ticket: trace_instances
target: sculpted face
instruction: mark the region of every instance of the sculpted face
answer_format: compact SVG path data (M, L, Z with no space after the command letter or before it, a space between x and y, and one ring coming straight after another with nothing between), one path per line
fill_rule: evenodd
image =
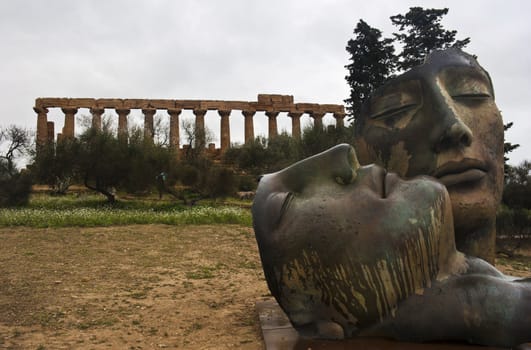
M254 227L266 278L271 291L294 324L301 327L309 325L326 327L328 320L333 320L341 336L350 336L393 313L399 302L430 284L432 280L443 277L447 272L448 260L456 256L451 208L446 190L441 184L425 176L405 181L375 165L360 167L352 147L343 144L293 165L281 171L261 178L253 206Z
M457 244L459 249L478 256L486 247L477 228L494 223L496 209L500 201L503 182L503 127L501 115L494 101L494 93L490 78L473 57L458 50L451 49L432 53L423 65L418 66L391 81L377 90L366 104L356 127L356 147L362 164L375 162L400 175L407 178L422 174L433 176L447 187L452 202ZM493 234L487 245L489 250L493 249Z
M268 287L299 333L304 337L339 339L357 336L390 338L410 341L461 340L479 344L512 347L531 340L531 279L515 280L509 279L483 260L461 254L455 247L451 204L445 185L432 177L422 176L404 180L378 166L360 166L352 147L342 144L299 162L279 172L263 176L259 183L252 209L253 224Z

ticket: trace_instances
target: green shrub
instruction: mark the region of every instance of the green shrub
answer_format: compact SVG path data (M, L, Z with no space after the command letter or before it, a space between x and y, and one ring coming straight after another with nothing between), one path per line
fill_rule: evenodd
M26 172L20 172L8 177L0 177L0 207L17 206L22 206L28 204L31 192L32 184L31 176Z
M531 214L529 210L520 208L511 208L504 206L498 211L496 220L497 234L499 236L503 236L513 238L527 238L531 237Z
M252 191L256 190L257 184L256 176L248 175L240 175L238 178L239 181L238 188L239 191Z
M228 168L222 167L215 167L209 172L206 185L206 192L209 196L214 198L225 197L235 194L237 187L238 181L235 174L233 170Z
M200 179L200 175L199 171L196 167L189 165L183 165L180 172L180 179L183 185L188 186L193 186L197 185Z

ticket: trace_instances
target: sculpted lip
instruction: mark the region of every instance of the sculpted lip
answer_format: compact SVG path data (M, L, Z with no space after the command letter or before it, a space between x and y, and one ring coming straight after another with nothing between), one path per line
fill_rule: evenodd
M383 198L385 198L389 196L393 191L395 187L400 180L400 179L397 174L393 173L386 173L384 180L385 185L384 190L384 194Z
M478 181L486 175L488 169L484 162L474 159L465 159L458 162L448 162L437 169L431 176L438 178L438 180L446 186L450 186L461 183Z

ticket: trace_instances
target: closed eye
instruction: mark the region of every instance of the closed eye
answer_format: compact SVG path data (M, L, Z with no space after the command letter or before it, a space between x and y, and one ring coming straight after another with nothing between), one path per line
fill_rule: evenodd
M404 112L410 111L416 107L417 107L417 104L413 103L414 104L409 104L400 106L395 108L391 108L379 113L372 115L371 118L376 120L381 119L385 119L389 118L394 117Z
M487 99L491 97L491 95L486 93L464 93L462 94L451 95L453 96L451 97L458 100L463 99L469 99L480 100Z

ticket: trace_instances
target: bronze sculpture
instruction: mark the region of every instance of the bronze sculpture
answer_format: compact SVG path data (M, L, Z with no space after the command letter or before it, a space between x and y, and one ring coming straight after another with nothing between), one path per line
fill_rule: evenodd
M455 247L451 204L445 187L430 177L420 177L406 181L376 165L360 167L353 148L344 144L297 163L279 172L262 176L253 205L253 223L266 279L272 294L300 333L307 336L338 339L356 336L381 336L410 341L463 340L479 344L511 346L531 340L531 279L515 280L506 277L485 261L459 253Z
M439 179L448 189L452 201L457 248L464 253L480 257L494 264L495 226L495 214L500 201L503 184L503 125L500 113L494 101L494 91L489 75L477 62L474 57L456 49L432 52L423 64L414 68L377 89L365 104L355 126L355 144L361 164L377 163L405 178L421 175L429 175Z
M500 114L494 102L494 94L489 75L473 57L458 50L451 49L432 53L423 64L392 80L375 92L365 106L356 127L356 146L363 164L376 163L380 165L360 166L354 149L345 143L261 178L253 206L253 224L265 275L270 291L301 335L330 339L338 339L359 336L380 336L409 341L457 340L478 344L501 346L514 346L531 340L531 278L517 279L505 276L488 263L494 260L495 212L500 199L503 177L503 126Z

